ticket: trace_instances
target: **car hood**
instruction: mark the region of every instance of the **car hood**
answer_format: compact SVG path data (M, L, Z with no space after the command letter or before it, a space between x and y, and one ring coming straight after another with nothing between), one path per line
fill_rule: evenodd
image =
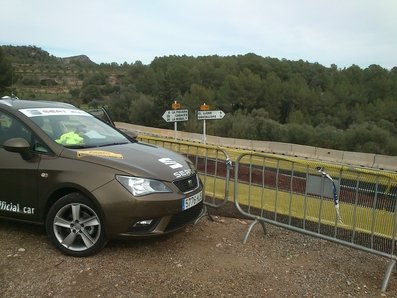
M169 150L159 147L144 143L136 142L138 143L132 143L119 145L115 145L98 148L82 149L67 149L63 151L62 156L77 159L88 162L99 164L103 166L114 168L118 174L127 174L135 176L167 181L171 181L181 177L188 176L195 171L193 163L184 156Z

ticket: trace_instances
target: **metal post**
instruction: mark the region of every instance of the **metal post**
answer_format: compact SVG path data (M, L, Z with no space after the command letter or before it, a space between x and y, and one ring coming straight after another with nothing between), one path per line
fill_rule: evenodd
M178 139L177 138L177 121L175 121L174 124L174 140Z
M384 279L382 283L381 290L383 293L386 292L390 277L394 268L395 268L396 264L396 260L392 259L389 263L385 274Z
M206 121L204 118L203 123L203 143L206 144Z

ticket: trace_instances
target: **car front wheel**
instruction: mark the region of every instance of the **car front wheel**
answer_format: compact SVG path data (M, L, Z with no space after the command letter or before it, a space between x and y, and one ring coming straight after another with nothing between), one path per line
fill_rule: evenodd
M102 218L90 200L78 193L72 193L63 197L53 204L48 213L46 221L46 227L47 233L52 243L61 251L67 255L83 257L95 254L104 247L107 241L104 233L103 222Z

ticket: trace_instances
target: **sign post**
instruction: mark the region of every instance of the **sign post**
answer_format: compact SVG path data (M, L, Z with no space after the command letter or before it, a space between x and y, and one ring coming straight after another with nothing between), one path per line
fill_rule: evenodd
M207 120L203 119L203 143L206 144L206 121ZM201 111L208 111L209 109L209 105L206 105L204 102L204 104L200 106L200 111L198 111L198 116ZM199 117L198 120L200 120Z
M213 111L209 110L209 105L206 105L204 102L204 104L200 106L200 111L197 111L197 119L199 120L203 120L203 143L206 144L206 120L213 120L222 119L225 115L225 113L221 110L217 110Z
M180 109L180 104L176 101L174 101L171 106L173 110L177 110ZM178 139L177 138L177 121L174 121L174 140Z
M174 122L174 139L176 139L177 131L177 122L182 121L188 121L188 110L186 109L179 109L181 104L176 101L172 104L172 106L173 110L166 110L162 117L166 122Z

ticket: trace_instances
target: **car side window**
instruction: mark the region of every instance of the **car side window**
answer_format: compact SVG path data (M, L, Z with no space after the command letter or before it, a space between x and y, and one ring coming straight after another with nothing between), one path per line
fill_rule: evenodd
M9 121L8 117L6 117L0 110L0 147L2 147L4 142L6 139L6 132L7 128L9 125Z
M0 112L0 146L2 147L4 142L9 139L13 137L12 134L13 118L7 114L1 111Z
M1 139L2 139L1 145L7 140L13 138L23 138L27 140L29 142L31 142L32 134L30 130L20 121L16 118L3 112L0 112L1 131L2 135Z
M4 112L0 111L0 147L3 147L3 143L7 140L13 138L23 138L27 141L32 145L32 149L37 152L46 153L50 151L36 140L36 139L33 135L32 131L18 119Z

